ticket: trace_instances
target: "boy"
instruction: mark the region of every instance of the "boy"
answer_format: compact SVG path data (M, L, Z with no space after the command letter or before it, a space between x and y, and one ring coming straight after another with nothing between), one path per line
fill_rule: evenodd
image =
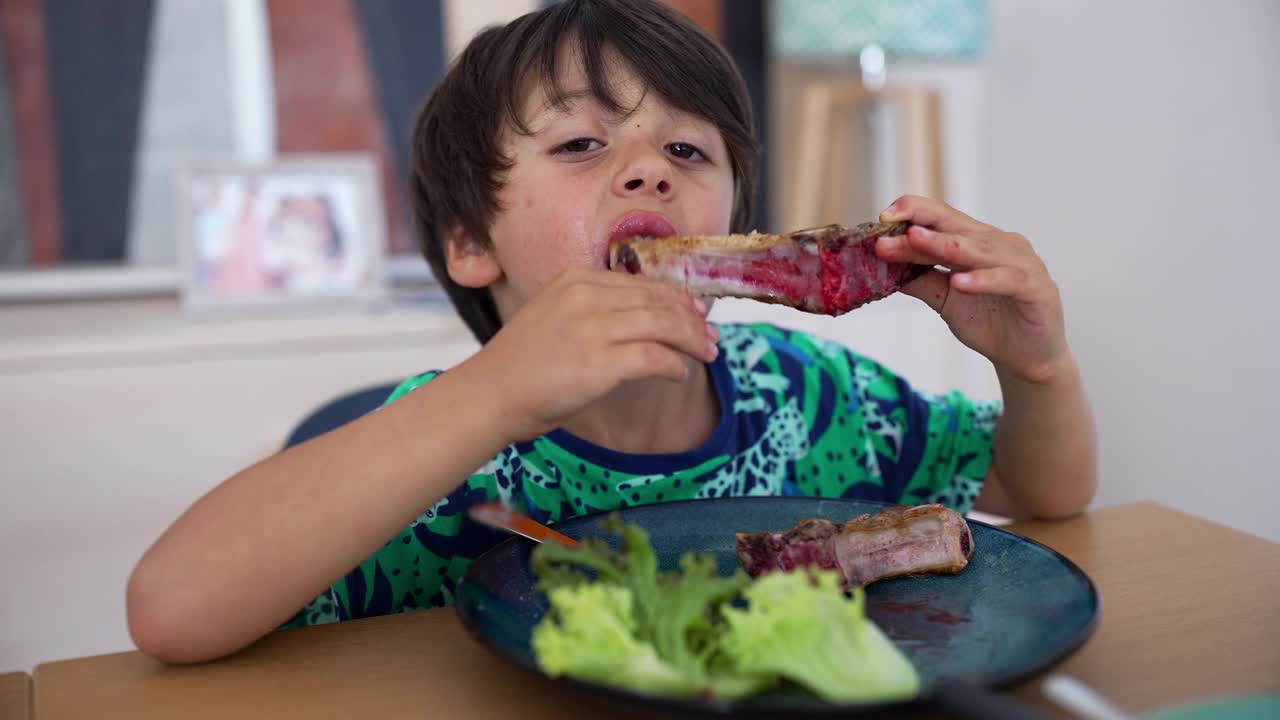
M1065 336L1057 288L1027 242L927 198L900 198L881 217L913 221L909 236L881 240L877 249L884 259L946 265L954 272L926 274L905 290L935 307L959 339L994 361L1006 407L975 403L956 393L941 398L918 393L886 369L829 342L767 326L714 326L705 321L709 303L653 281L605 270L610 242L633 235L714 235L748 230L756 160L747 96L733 64L711 37L659 3L625 0L568 0L477 36L424 107L414 134L413 198L428 261L484 347L462 365L403 383L380 411L242 471L197 502L143 556L127 588L130 630L142 651L172 662L201 661L234 652L279 626L332 621L451 603L453 583L497 537L464 520L467 506L500 499L546 522L636 504L732 495L799 494L869 498L899 503L944 502L962 512L973 506L1010 515L1060 517L1082 511L1094 494L1094 440L1089 410Z

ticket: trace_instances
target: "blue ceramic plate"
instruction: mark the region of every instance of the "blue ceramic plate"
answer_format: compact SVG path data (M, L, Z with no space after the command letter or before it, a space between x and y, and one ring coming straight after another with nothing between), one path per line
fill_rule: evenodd
M919 702L931 700L941 691L960 687L1001 688L1043 672L1081 646L1096 628L1101 601L1093 584L1080 568L1058 553L1020 535L970 520L975 546L973 558L961 574L897 578L878 582L867 588L868 614L913 662L923 680ZM786 497L697 500L621 509L622 521L642 526L649 532L662 569L672 569L680 555L690 550L715 554L722 574L730 574L740 565L734 550L734 533L784 530L805 518L818 517L840 522L888 507L874 502ZM458 587L455 606L465 627L488 648L537 673L538 669L529 642L532 630L549 608L545 597L534 589L536 579L528 562L535 543L513 536L474 561ZM832 705L798 689L778 690L735 703L661 698L569 679L557 681L589 688L632 704L639 702L696 713L734 714L827 715L882 710L886 707ZM576 539L605 533L598 527L607 515L597 514L557 523L556 529Z

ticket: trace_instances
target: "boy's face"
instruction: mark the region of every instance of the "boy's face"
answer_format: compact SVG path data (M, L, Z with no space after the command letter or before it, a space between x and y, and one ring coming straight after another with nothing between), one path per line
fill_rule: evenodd
M536 88L524 102L524 117L532 136L508 130L504 135L504 155L514 162L498 195L500 208L490 229L492 249L478 257L473 254L466 263L450 262L450 272L461 285L489 285L505 321L540 289L570 266L606 268L610 242L632 235L716 235L728 233L734 197L734 177L722 134L710 121L675 110L645 87L625 63L613 56L608 76L613 96L626 108L637 108L623 119L593 98L577 57L561 57L559 83L570 101L563 111L552 106L542 88ZM450 256L461 256L451 242Z

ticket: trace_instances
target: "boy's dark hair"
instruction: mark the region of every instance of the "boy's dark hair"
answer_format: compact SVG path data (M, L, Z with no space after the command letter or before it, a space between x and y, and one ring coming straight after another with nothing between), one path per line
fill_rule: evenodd
M751 221L758 157L749 95L733 61L718 42L680 13L652 0L566 0L476 35L420 110L413 133L410 184L411 201L425 257L460 315L481 343L487 342L502 326L490 289L461 287L448 276L445 242L447 230L459 226L481 244L490 246L489 227L498 208L497 196L511 162L501 154L501 133L508 127L525 134L529 133L520 112L531 80L538 80L552 102L563 107L563 89L555 85L557 52L565 41L574 41L595 98L623 116L629 111L611 95L607 82L606 50L616 51L648 87L675 108L706 118L720 129L730 157L736 187L731 232L746 232Z

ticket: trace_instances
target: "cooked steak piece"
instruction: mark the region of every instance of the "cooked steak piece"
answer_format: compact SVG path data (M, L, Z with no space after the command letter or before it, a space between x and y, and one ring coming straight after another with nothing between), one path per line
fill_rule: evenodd
M834 225L783 234L753 234L697 237L635 238L614 244L610 250L610 268L649 276L684 287L693 295L717 297L739 297L786 305L811 313L839 315L892 294L928 270L930 266L882 261L875 253L876 238L888 235L904 235L911 223L865 223L852 228Z
M904 575L931 573L957 573L965 568L974 551L973 539L968 524L960 514L940 504L890 507L873 515L862 515L841 525L822 519L806 519L785 532L736 533L736 550L744 569L753 576L808 567L840 569L847 586L864 586L881 579Z

